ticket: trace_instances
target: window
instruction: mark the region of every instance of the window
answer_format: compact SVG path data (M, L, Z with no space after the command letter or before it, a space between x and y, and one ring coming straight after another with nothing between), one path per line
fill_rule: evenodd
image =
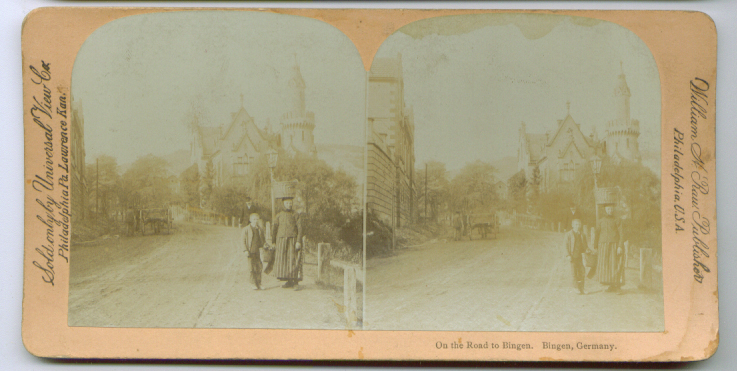
M233 164L234 174L236 176L242 176L247 175L249 162L247 157L245 156L235 157Z

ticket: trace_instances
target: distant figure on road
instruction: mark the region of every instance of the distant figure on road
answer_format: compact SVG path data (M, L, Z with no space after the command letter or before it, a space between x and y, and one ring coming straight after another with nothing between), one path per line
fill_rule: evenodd
M244 251L248 253L249 264L250 268L250 281L254 286L255 290L261 290L261 274L263 267L260 256L260 248L264 247L266 241L264 230L260 225L261 220L259 215L256 213L252 213L249 218L250 224L243 228L243 235L242 239L244 243Z
M571 221L571 224L572 229L565 234L565 251L567 260L571 263L573 278L575 284L580 294L585 294L584 290L585 268L583 262L583 254L587 252L588 248L585 236L581 232L581 222L578 218Z
M583 218L580 211L577 208L575 203L571 202L569 208L564 211L563 222L562 220L563 231L570 231L572 226L572 222L575 218L579 220L582 225L583 223Z
M131 209L126 212L126 218L125 222L127 227L127 236L133 236L135 233L137 229L137 222L138 220L136 210Z
M454 236L454 240L457 241L461 239L463 227L463 219L461 214L459 210L454 216L453 218Z
M241 216L241 223L244 224L248 222L251 215L255 213L259 215L259 225L263 230L264 226L264 219L268 219L262 209L253 203L250 197L246 197L246 204L243 209Z
M293 202L292 198L283 198L284 210L275 216L272 226L272 242L276 247L274 270L277 278L282 281L286 281L282 288L298 288L298 282L302 280L302 246L301 241L303 233L299 217L292 208Z
M595 238L595 245L598 249L597 279L600 283L609 286L606 291L611 292L620 292L621 285L624 285L624 257L622 246L623 242L623 238L621 221L613 217L613 204L604 204L605 215L598 221Z

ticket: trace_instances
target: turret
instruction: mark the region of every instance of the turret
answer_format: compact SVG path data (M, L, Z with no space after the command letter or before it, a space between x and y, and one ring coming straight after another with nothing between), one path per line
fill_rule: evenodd
M313 131L315 126L314 121L314 113L306 111L305 104L305 84L298 65L295 53L295 64L292 70L292 75L288 83L290 89L287 94L289 106L280 119L281 127L281 147L288 151L316 154L316 149L314 143Z
M622 69L618 78L614 93L615 119L607 122L605 135L607 155L614 158L622 158L634 161L640 161L639 145L638 138L640 133L638 120L632 120L630 116L630 101L631 93L626 81L626 77Z

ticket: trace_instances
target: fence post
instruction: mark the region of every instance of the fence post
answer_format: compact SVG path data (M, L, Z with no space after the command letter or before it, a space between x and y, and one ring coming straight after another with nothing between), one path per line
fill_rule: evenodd
M344 303L346 314L346 318L351 325L355 324L357 320L356 279L356 269L347 266L344 271L344 285L343 289L344 293Z
M318 243L317 248L317 280L318 282L322 282L322 270L323 258L323 254L327 253L327 249L331 248L329 243Z
M652 288L652 248L640 248L640 287L647 289Z

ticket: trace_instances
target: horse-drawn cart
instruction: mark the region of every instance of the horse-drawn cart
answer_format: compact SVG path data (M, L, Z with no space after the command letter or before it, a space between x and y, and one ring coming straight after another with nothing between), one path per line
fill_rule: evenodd
M171 231L172 223L172 217L169 208L156 208L154 209L144 209L140 210L140 222L141 234L145 235L147 230L151 230L154 234L158 234L165 229L168 235Z
M485 213L483 214L471 214L469 217L470 230L468 232L469 240L473 240L474 232L475 230L477 237L484 239L491 237L496 238L499 232L499 221L496 213Z

